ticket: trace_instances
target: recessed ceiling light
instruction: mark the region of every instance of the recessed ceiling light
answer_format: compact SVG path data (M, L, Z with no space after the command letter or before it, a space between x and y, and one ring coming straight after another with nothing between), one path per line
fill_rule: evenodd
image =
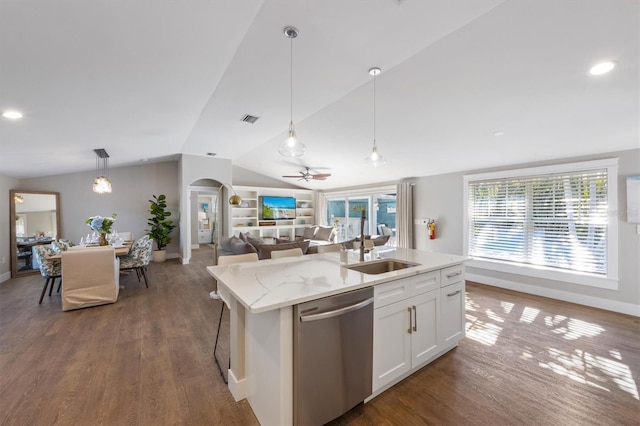
M615 63L611 61L607 61L596 64L592 67L589 72L592 75L600 75L605 74L612 70L615 66Z
M2 113L2 115L4 118L11 119L15 120L23 118L23 114L21 112L13 110L7 110Z
M504 135L504 132L502 131L495 131L492 136L499 137Z

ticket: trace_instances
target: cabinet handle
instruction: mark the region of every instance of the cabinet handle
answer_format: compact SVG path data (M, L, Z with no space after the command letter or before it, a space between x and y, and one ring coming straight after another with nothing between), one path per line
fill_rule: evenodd
M408 307L407 309L409 313L409 324L408 333L411 334L412 332L412 318L411 314L412 310L411 307Z
M462 271L458 271L456 272L451 274L447 274L446 277L446 278L450 278L461 275L462 273Z
M417 332L417 314L416 307L414 304L412 307L414 315L414 319L413 323L414 323L413 327L413 331Z
M458 290L456 291L455 291L446 295L449 297L459 294L462 291Z

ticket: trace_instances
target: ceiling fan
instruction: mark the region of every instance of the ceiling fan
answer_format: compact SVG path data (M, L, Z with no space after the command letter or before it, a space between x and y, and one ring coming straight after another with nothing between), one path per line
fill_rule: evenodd
M299 180L303 180L307 182L311 180L324 180L332 175L328 173L311 173L309 167L305 167L305 171L300 171L298 175L285 175L281 177L288 178L298 178Z

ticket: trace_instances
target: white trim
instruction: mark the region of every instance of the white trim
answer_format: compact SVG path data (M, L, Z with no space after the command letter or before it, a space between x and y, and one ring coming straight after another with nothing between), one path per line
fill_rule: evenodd
M4 282L10 279L11 279L11 273L10 271L2 274L0 274L0 283Z
M198 249L200 248L200 244L192 244L191 247L192 251L194 249Z
M515 274L542 278L615 290L618 290L618 270L619 266L618 253L618 186L618 158L608 158L598 160L560 164L473 174L463 175L463 236L463 256L469 256L469 212L470 206L468 202L470 182L511 177L520 177L607 168L608 221L607 238L607 277L598 277L594 275L574 273L550 268L538 268L522 264L515 265L497 261L475 260L473 266L485 269L492 269Z
M240 380L237 379L231 369L228 369L228 388L236 402L240 401L247 398L248 393L247 386L247 379L246 377Z
M517 264L489 259L475 259L475 258L465 264L470 267L524 276L527 276L568 283L584 285L612 290L618 290L618 280L598 275L558 269L541 266L521 264Z
M480 274L470 273L467 268L465 276L466 280L492 286L559 300L576 304L583 305L606 310L633 316L640 317L640 305L585 295L555 289L540 287L533 285L525 284L514 281L490 277Z
M506 170L491 172L464 175L463 178L465 184L470 181L476 181L506 178L521 177L568 172L602 168L618 167L618 158L607 158L607 159L570 163L557 164L544 166Z

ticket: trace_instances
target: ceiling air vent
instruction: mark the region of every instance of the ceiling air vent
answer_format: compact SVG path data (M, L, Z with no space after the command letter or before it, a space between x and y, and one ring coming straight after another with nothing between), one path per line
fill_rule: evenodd
M241 121L253 124L260 118L258 117L247 114L241 118Z

